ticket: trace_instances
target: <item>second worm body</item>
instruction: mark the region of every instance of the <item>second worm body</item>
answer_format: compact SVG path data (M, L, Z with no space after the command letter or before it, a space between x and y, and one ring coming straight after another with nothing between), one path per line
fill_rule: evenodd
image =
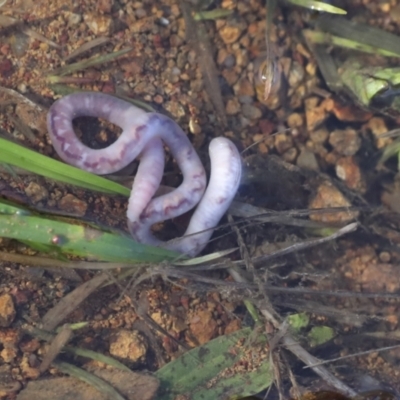
M209 185L206 189L206 174L198 155L186 135L174 121L164 115L156 113L147 113L127 102L106 94L91 92L71 94L55 102L49 110L47 121L49 133L54 147L61 158L68 163L96 174L109 174L118 171L140 156L140 163L133 185L128 207L127 215L129 229L134 239L142 243L162 246L192 256L198 254L208 242L216 225L227 210L238 188L241 175L241 162L239 154L233 143L225 138L214 138L210 144L211 172ZM105 149L95 150L86 146L77 138L72 125L73 119L81 116L89 116L103 118L122 128L122 133L116 141ZM198 205L183 237L166 243L161 242L151 234L151 225L179 216ZM164 155L163 142L168 147L182 172L183 180L181 185L169 193L154 198L161 181L164 169Z

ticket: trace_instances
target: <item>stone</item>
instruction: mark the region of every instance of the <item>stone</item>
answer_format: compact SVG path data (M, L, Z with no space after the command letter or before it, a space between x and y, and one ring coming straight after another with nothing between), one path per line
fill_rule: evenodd
M335 150L338 153L345 156L351 156L357 153L360 148L361 144L361 139L358 134L354 129L348 128L344 130L335 130L330 134L329 138L329 142Z
M34 202L36 203L47 198L48 196L48 192L46 188L34 182L30 182L28 186L25 188L25 192L30 199Z
M274 144L276 149L279 154L282 154L288 150L292 147L293 147L293 138L285 133L279 133L274 136Z
M208 310L200 310L191 318L190 323L190 330L192 334L197 340L198 344L202 344L206 343L215 337L218 328L216 320L213 318L212 313Z
M331 182L325 181L319 185L316 192L309 205L309 209L337 208L335 207L350 207L351 203L346 198ZM340 212L320 213L311 214L309 219L316 221L330 223L345 223L351 221L358 216L359 212L341 211Z
M322 127L321 128L314 131L311 131L309 134L310 139L313 143L322 144L326 142L329 136L329 133L327 129L328 128Z
M236 97L233 98L228 100L225 109L227 115L234 115L240 112L241 109L240 104Z
M257 107L251 104L243 104L242 107L242 112L245 117L251 120L256 120L260 118L261 118L262 114L261 110Z
M316 97L312 97L305 100L305 111L307 128L310 132L313 130L324 122L328 116L325 107L322 105L320 105L320 100Z
M107 35L111 34L112 28L112 19L111 17L100 14L94 13L88 13L83 16L84 21L92 32L96 35L102 34L106 34Z
M58 206L60 209L69 213L72 213L77 216L84 216L86 212L87 208L87 203L84 201L71 194L67 194L58 202Z
M341 157L337 162L335 167L336 173L339 178L344 181L349 188L357 191L361 193L366 193L366 183L361 171L359 167L355 161L353 157Z
M237 96L242 97L244 96L249 97L254 97L255 93L254 87L252 83L246 78L241 78L238 82L234 87L235 92Z
M123 329L116 333L112 338L110 344L109 350L111 355L118 358L127 360L131 362L138 362L144 359L146 355L148 347L148 344L145 338L139 331L135 330L132 331Z
M7 293L0 296L0 327L4 327L2 328L9 327L12 323L16 315L16 311L14 305L12 297L10 294Z
M306 148L302 148L301 152L297 158L297 162L296 163L298 167L303 168L308 170L319 171L319 165L314 153Z
M298 113L293 113L288 116L287 121L288 127L292 129L295 128L299 128L303 126L304 122L304 118L302 114Z
M242 32L239 26L237 26L228 24L224 26L219 30L219 33L222 39L225 44L231 44L236 42L239 38Z

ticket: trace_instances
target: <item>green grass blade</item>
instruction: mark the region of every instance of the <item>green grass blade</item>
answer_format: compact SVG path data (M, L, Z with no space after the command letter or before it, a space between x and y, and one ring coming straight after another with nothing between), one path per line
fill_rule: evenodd
M45 156L19 145L1 138L0 139L0 162L7 163L43 176L59 181L92 190L108 193L114 193L129 196L130 189L102 177L90 173Z
M25 241L39 243L46 246L52 246L56 251L60 251L64 254L74 255L103 261L133 263L142 262L160 262L166 260L172 260L179 256L177 253L160 248L140 244L134 241L130 238L112 233L102 231L85 226L77 225L36 216L30 216L14 214L15 215L0 215L0 236Z
M264 359L260 365L250 371L236 370L235 366L240 366L245 352L250 351L254 344L244 345L239 344L247 341L252 332L251 328L246 328L231 334L219 337L202 346L189 351L177 359L169 363L154 374L161 382L159 396L164 400L173 400L179 395L188 396L191 400L239 398L255 394L270 386L273 381L273 372L268 358ZM261 346L266 346L266 340L260 342L261 336L257 340ZM254 352L260 353L260 348L254 348Z
M289 3L312 10L334 14L344 15L348 12L338 7L336 7L330 4L324 2L313 0L287 0L290 2Z
M379 28L373 27L367 24L361 23L341 17L330 14L321 14L316 21L316 27L321 30L334 36L338 36L354 42L369 46L370 47L386 51L390 53L400 54L400 45L399 36Z
M318 31L308 30L303 30L303 33L307 40L315 44L319 44L332 45L353 50L355 50L371 54L377 54L388 57L400 57L400 52L391 51L377 47L374 47L367 44L356 41L350 39L332 35L328 33Z
M23 208L17 206L4 199L0 199L0 214L7 215L30 215L31 213L27 210Z

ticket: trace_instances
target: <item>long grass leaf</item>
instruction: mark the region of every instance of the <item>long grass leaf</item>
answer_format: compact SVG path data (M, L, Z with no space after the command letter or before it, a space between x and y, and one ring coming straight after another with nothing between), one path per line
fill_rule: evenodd
M0 236L25 241L31 241L45 245L54 247L54 249L60 251L65 254L70 254L103 261L134 263L141 262L159 262L176 258L178 254L164 249L145 245L135 242L131 238L82 226L35 216L13 215L0 215Z
M107 193L114 193L129 196L130 189L102 177L90 173L45 156L10 141L0 138L0 145L1 149L0 156L0 162L6 163L55 180L85 188L90 190L94 190Z
M334 14L344 15L347 14L347 11L338 7L336 7L326 2L319 1L313 0L288 0L290 4L291 3L295 5L313 10Z

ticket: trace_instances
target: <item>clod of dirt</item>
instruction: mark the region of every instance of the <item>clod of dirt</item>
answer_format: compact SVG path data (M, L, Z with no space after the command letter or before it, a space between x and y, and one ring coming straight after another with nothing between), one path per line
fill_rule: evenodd
M212 314L209 310L201 310L194 315L190 322L190 330L192 334L197 340L198 344L202 344L206 343L215 337L218 328L217 323Z
M25 192L28 197L35 203L36 203L45 199L47 199L49 194L47 189L43 186L42 186L35 182L30 182L26 188L25 187Z
M318 188L316 194L310 203L309 208L312 209L331 208L338 207L349 207L352 205L339 190L330 182L326 181L321 184ZM317 214L310 215L310 219L317 221L330 223L347 222L353 220L359 214L356 212L352 212L340 212Z
M112 337L109 350L111 355L119 358L128 360L132 362L137 362L144 359L148 348L148 344L144 336L139 332L135 330L131 331L127 330L121 330Z
M0 296L0 327L4 328L10 326L14 319L16 315L16 311L14 305L11 295L7 294L4 294Z
M86 202L78 198L71 194L68 194L62 198L58 203L58 208L59 206L60 210L65 211L69 213L73 213L76 216L83 216L87 213L86 212L88 206Z
M319 98L315 97L311 97L305 101L306 119L306 123L308 131L311 131L320 126L327 118L330 110L332 106L332 103L330 99L324 100L321 104Z
M365 179L362 173L360 168L353 157L341 157L337 162L335 167L337 176L344 181L349 188L364 194L366 190L366 184Z
M355 154L359 149L361 145L361 140L358 134L355 130L351 129L347 129L343 130L335 130L331 133L329 138L329 142L336 151L338 153L345 156L351 156Z

